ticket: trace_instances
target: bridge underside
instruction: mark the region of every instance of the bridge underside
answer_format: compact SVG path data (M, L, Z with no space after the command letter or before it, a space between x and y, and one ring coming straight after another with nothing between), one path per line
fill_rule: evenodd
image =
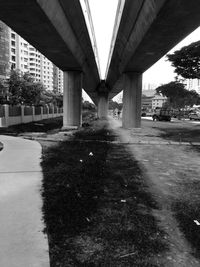
M108 70L106 80L109 90L109 98L112 98L124 89L124 102L127 103L125 109L128 114L123 117L124 124L128 127L140 127L141 115L140 116L141 102L141 93L142 89L141 74L155 63L180 41L200 25L200 2L195 0L151 0L140 0L134 1L130 0L126 0L124 6L122 15L118 14L121 18L119 27L115 26L114 33L117 37L111 45L114 47L110 54ZM125 91L135 91L130 94ZM133 101L140 102L140 105L136 103ZM115 20L118 21L118 16ZM133 98L131 102L130 98ZM122 0L119 5L123 2Z
M108 99L112 98L122 90L124 90L124 105L123 124L125 128L136 127L140 127L140 119L142 80L142 73L150 67L182 39L188 34L200 25L200 1L194 0L119 0L119 6L116 21L121 23L115 25L114 32L114 37L111 46L113 48L110 53L108 70L105 82L100 80L99 72L82 9L79 0L5 0L7 1L0 0L0 18L9 26L37 49L56 65L64 71L64 126L79 126L81 122L81 118L80 114L81 110L81 89L83 88L98 106L98 113L99 117L106 117L106 112L108 105Z
M0 19L3 21L50 60L63 71L76 71L84 73L83 78L83 89L91 96L94 101L97 101L97 96L96 89L100 81L98 69L85 20L80 4L78 0L60 0L56 1L52 0L8 0L4 1L0 1Z

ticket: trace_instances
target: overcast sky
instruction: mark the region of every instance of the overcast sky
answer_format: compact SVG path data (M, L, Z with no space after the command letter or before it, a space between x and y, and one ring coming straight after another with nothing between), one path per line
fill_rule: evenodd
M113 31L114 23L118 1L119 0L89 0L92 17L95 33L97 44L100 62L101 74L103 79L105 78L105 74L110 46ZM147 83L160 84L169 82L174 79L175 75L171 66L169 62L167 62L165 57L162 58L148 70L143 74L143 83ZM200 27L192 33L174 48L171 52L200 39Z

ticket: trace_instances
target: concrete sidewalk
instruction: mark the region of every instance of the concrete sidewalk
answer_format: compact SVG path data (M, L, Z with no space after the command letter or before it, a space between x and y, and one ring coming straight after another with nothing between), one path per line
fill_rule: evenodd
M3 149L0 153L0 267L48 267L49 266L48 242L46 237L42 232L44 228L42 217L42 201L40 192L41 186L42 174L40 165L41 147L39 143L14 137L6 136L0 136L0 140L3 144Z

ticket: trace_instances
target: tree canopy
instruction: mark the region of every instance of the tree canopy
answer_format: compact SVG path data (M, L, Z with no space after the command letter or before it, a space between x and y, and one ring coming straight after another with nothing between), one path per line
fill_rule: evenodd
M200 41L197 41L176 51L172 54L168 54L167 57L170 62L171 62L173 67L175 67L175 73L176 73L186 79L200 79Z
M170 82L170 83L159 86L156 90L157 93L167 97L168 99L168 105L172 107L173 108L183 108L186 106L192 106L195 104L200 104L200 95L195 91L194 90L190 91L186 89L185 90L185 85L182 83L176 81L174 82Z
M29 105L36 105L53 104L61 107L63 103L63 98L62 94L57 92L46 90L42 83L34 81L33 77L28 73L23 74L17 70L11 70L9 79L0 80L0 103L3 104L8 103L14 105L20 104Z
M113 110L117 108L117 109L121 110L122 108L122 103L117 103L119 102L113 101L112 98L109 102L109 109L112 109Z

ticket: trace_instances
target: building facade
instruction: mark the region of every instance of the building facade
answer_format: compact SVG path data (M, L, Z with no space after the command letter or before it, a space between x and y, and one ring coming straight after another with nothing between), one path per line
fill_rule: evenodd
M0 77L4 78L9 75L10 70L13 69L19 70L23 73L29 72L36 82L41 82L47 90L54 90L59 92L63 92L63 72L44 56L35 48L6 25L0 21Z
M142 96L141 102L142 106L142 110L145 111L150 111L152 108L152 101L153 97L150 96L150 97L143 95Z
M7 25L0 21L0 78L5 78L8 76L9 72L9 61L10 57L9 48L9 29Z
M54 91L61 93L63 92L63 73L57 66L53 65L53 85Z
M152 109L155 109L157 107L162 107L165 102L167 101L167 97L166 97L159 95L155 95L152 99Z
M183 82L186 84L186 89L189 90L195 90L199 95L200 93L200 79L188 79Z

